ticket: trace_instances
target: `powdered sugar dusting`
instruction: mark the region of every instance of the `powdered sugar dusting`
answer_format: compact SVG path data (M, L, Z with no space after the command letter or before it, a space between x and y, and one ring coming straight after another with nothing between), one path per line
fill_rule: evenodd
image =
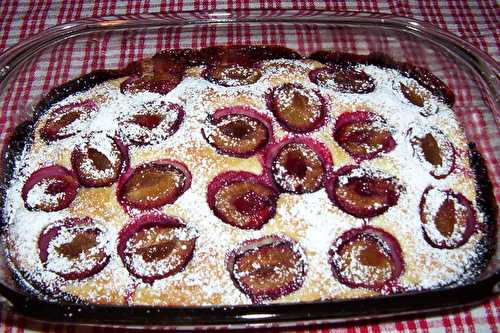
M26 202L30 207L35 207L39 205L46 206L55 205L65 196L65 192L60 192L55 194L49 195L48 192L50 185L54 183L54 179L43 179L43 180L35 184L29 191L27 195Z
M455 146L465 149L463 133L450 108L434 97L427 98L423 109L411 103L395 87L409 80L394 70L361 65L356 69L365 71L375 81L375 90L367 94L342 93L330 87L318 86L308 80L308 71L320 67L320 63L298 60L272 60L261 63L261 79L251 84L238 86L230 81L226 87L209 82L198 75L187 77L167 95L145 92L122 94L119 89L120 80L109 81L84 92L75 94L54 105L49 112L59 107L88 99L94 99L98 106L97 114L72 124L70 129L79 133L68 138L48 143L35 134L35 142L18 157L13 181L7 193L6 214L9 218L7 240L15 268L26 273L29 279L51 287L58 284L67 292L80 296L90 302L173 305L178 304L248 304L251 300L235 287L226 268L226 254L244 241L272 234L282 234L295 240L304 250L308 271L301 288L284 298L288 301L335 298L350 292L358 294L334 278L328 260L328 253L333 241L346 231L367 224L381 228L394 236L401 245L406 268L400 279L401 285L410 289L430 288L459 279L469 273L465 272L468 263L476 258L476 246L483 235L479 231L462 247L452 250L432 248L423 238L418 207L422 194L428 186L453 189L474 186L474 179L466 179L466 185L457 185L463 178L455 172L442 179L435 179L415 156L407 135L408 129L423 130L430 123L447 125L439 128ZM300 195L280 194L276 215L259 230L241 230L222 222L214 216L206 201L207 186L213 178L224 171L239 170L260 174L263 169L258 157L241 158L219 155L203 136L202 129L211 130L206 118L222 106L241 104L251 106L272 119L272 127L276 141L289 134L276 120L266 106L265 97L273 88L287 82L300 84L308 91L317 91L326 100L329 114L324 125L308 135L328 146L334 157L343 151L331 138L336 117L342 113L361 109L376 113L387 121L381 127L390 129L396 143L395 149L372 160L362 161L360 170L379 170L385 175L396 177L405 189L396 205L383 214L371 219L359 219L345 213L332 204L324 189ZM35 212L26 210L19 191L29 175L42 166L54 164L70 166L69 157L75 146L82 145L86 137L96 138L91 144L113 161L117 153L101 135L139 139L152 133L152 140L145 140L146 145L128 147L132 166L159 159L177 160L185 164L193 176L191 187L172 204L161 208L163 213L181 218L190 230L198 231L193 257L182 271L169 277L146 283L131 275L116 252L119 231L128 223L129 217L117 204L114 190L94 189L95 194L87 204L112 206L105 222L98 216L91 216L104 226L103 242L110 256L109 263L101 272L87 280L70 282L62 280L50 270L68 270L71 263L51 252L51 266L46 268L39 260L37 245L38 236L47 225L66 217L92 215L92 211L74 210L73 206L58 212ZM151 131L135 124L123 125L133 116L145 112L144 105L160 105L174 102L185 110L185 116L177 131L163 135L164 129L161 124ZM142 256L135 254L131 257L133 266L150 272L158 262L145 263ZM40 184L29 192L28 200L39 200L47 184ZM161 123L167 126L176 120L176 113L166 112ZM333 160L334 170L353 162ZM318 94L307 94L309 101L320 103ZM281 100L284 106L293 104L286 93ZM469 170L466 160L460 159L461 169ZM362 280L367 272L360 270L357 279ZM441 198L436 196L430 205L437 205ZM436 206L429 206L429 214L434 214ZM484 223L482 215L478 213L479 223ZM47 116L39 120L38 130ZM192 237L181 233L177 237ZM84 195L82 190L76 200Z
M120 162L120 152L113 139L103 132L93 132L85 142L79 142L76 144L76 148L83 152L87 152L88 154L89 149L93 149L103 155L110 163L112 167L104 168L98 168L95 163L91 158L83 158L79 166L82 172L95 178L104 178L113 177L115 171L113 166Z

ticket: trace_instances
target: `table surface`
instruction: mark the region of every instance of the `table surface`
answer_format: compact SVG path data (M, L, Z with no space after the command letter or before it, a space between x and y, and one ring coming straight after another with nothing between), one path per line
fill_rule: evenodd
M359 11L389 13L427 21L439 28L456 34L492 56L496 61L500 61L499 38L500 7L495 0L469 1L417 1L399 0L383 2L375 1L315 1L311 0L279 1L262 0L253 2L248 0L218 1L213 0L193 1L174 0L172 1L134 0L124 1L103 0L91 1L80 0L74 1L60 0L30 1L0 0L0 53L12 45L54 25L90 16L168 12L186 10L245 9L251 8L316 9L326 9L338 11ZM444 331L449 332L475 332L498 331L500 326L500 297L496 297L480 305L458 312L402 319L397 319L346 325L327 326L296 329L273 329L272 332L332 332L343 331L354 332L358 331L365 332L417 331L428 332ZM70 326L60 326L34 323L3 309L0 303L0 332L114 332L120 329L77 328ZM266 332L270 330L251 330L247 332Z

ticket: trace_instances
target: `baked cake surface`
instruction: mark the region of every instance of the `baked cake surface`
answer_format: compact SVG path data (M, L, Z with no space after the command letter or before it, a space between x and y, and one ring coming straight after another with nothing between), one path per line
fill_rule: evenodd
M169 50L112 73L88 89L78 90L53 103L44 103L21 154L17 155L4 206L6 254L15 277L26 290L46 298L112 304L193 305L292 302L361 297L433 288L471 280L479 274L489 248L489 221L477 204L476 175L471 167L467 139L453 112L453 93L429 72L380 57L347 56L323 51L306 58L281 47L217 47L200 50Z

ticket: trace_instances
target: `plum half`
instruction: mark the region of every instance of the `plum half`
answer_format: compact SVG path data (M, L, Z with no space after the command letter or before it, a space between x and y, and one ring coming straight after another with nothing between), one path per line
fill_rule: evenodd
M456 152L454 146L446 136L446 135L436 128L429 128L413 127L408 130L409 141L412 147L414 155L429 172L434 178L441 179L446 177L454 171L455 167Z
M119 130L122 137L127 141L137 145L144 145L158 143L172 135L178 130L184 118L185 113L183 108L177 104L160 101L149 101L138 107L136 111L123 117L120 122L120 126Z
M475 210L473 205L463 194L447 190L443 190L430 186L423 193L420 203L420 215L424 237L429 244L433 247L443 249L453 249L464 245L477 229L477 220Z
M75 147L71 155L71 161L72 167L81 185L88 187L99 187L108 186L114 183L118 178L123 170L128 167L128 153L127 149L117 138L113 138L103 133L98 132L90 135L81 143Z
M139 62L134 63L129 66L132 70L133 74L129 76L126 80L121 83L120 88L123 93L153 92L164 95L172 90L182 81L186 67L185 60L179 57L180 54L175 54L176 50L169 51L156 55L151 59L145 59Z
M229 63L227 64L222 64L208 65L206 69L202 73L202 77L211 82L219 85L227 87L240 86L252 84L258 81L262 75L260 69L255 65L250 65L234 63Z
M30 210L39 210L49 212L61 210L68 207L75 198L79 187L80 186L73 172L61 166L55 165L52 166L42 167L30 175L23 186L21 194L26 208Z
M266 167L276 185L284 192L300 194L315 192L321 188L327 171L331 165L331 157L328 149L314 139L297 137L286 139L269 148L266 158Z
M273 187L260 177L248 172L234 172L230 171L219 175L212 180L208 186L207 201L214 214L225 223L243 229L259 229L270 219L275 216L277 200L280 194Z
M203 129L203 134L209 144L215 147L219 153L227 155L245 158L253 155L264 148L269 141L272 134L272 126L270 120L266 117L260 114L250 106L232 106L222 108L216 111L209 119L209 125Z
M307 88L299 84L290 83L286 83L272 89L266 96L267 107L273 114L281 125L287 130L292 132L301 133L310 132L320 127L325 123L327 112L326 102L319 92L313 89Z
M277 299L282 296L287 295L299 289L303 284L307 271L307 264L305 254L299 245L291 239L275 235L271 235L256 239L250 240L241 244L227 255L227 268L236 287L244 293L251 299L253 303L261 303L265 301Z
M325 67L313 70L309 74L310 81L322 87L333 89L343 93L352 93L365 94L374 91L375 87L375 83L373 78L361 69L358 69L353 66L348 66L335 65L331 66Z
M422 116L427 117L437 113L439 110L438 104L431 102L436 99L430 91L425 88L416 81L412 80L402 80L404 81L395 80L393 83L393 89L407 101L412 104L418 107L417 109ZM439 96L436 100L440 100Z
M174 202L191 186L191 174L185 165L181 162L168 160L159 160L145 163L130 169L120 177L117 188L117 199L125 210L131 212L131 209L145 210L154 209Z
M173 275L183 270L193 256L196 240L198 236L196 230L185 225L180 219L158 213L151 213L138 216L131 221L120 231L117 250L122 262L131 274L136 277L147 283Z
M395 289L395 283L405 268L401 248L398 241L392 235L381 229L367 226L357 229L352 229L346 232L334 241L329 251L329 261L333 274L339 282L352 288L365 288L377 291L381 291L389 292Z
M92 100L84 100L84 101L72 103L56 108L50 112L45 122L39 131L41 137L46 141L54 141L64 139L76 135L84 129L84 125L83 123L91 118L92 114L96 112L98 108L96 103Z
M396 205L403 187L399 185L395 177L388 176L377 170L372 170L356 166L345 166L330 176L326 183L326 189L330 200L345 212L359 218L371 218L383 214L391 207Z
M107 265L110 257L106 249L105 231L89 217L82 218L68 218L56 222L48 226L43 230L38 239L39 257L42 263L49 271L53 272L67 280L79 280L90 277L100 272Z
M166 79L157 79L152 76L142 76L132 75L126 80L120 86L122 93L135 93L142 92L146 91L165 95L172 90L179 84L182 79L182 76L173 76Z
M355 112L347 112L340 115L336 121L335 127L333 132L333 136L336 142L351 156L358 162L363 160L375 158L381 154L392 151L395 147L396 143L392 136L390 131L387 126L386 121L381 117L373 113L365 111L357 111Z

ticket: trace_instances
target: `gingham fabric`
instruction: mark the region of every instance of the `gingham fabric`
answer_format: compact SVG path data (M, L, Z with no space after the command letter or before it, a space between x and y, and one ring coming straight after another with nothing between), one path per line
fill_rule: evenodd
M0 52L13 45L51 26L86 17L96 17L106 15L116 15L182 11L187 10L202 10L228 9L243 12L249 8L272 9L294 9L298 10L325 9L337 11L358 11L387 13L419 19L432 23L437 27L456 34L487 53L496 60L500 60L499 43L499 23L500 9L497 2L488 0L469 2L450 1L437 3L429 1L390 1L382 3L375 1L327 1L323 2L310 0L294 1L272 1L262 0L253 2L246 0L224 1L207 0L201 1L137 1L119 2L110 0L92 1L57 1L53 0L37 1L0 0ZM273 328L272 332L367 332L411 331L434 332L478 332L497 331L500 324L500 298L496 297L481 305L458 312L429 316L424 316L401 320L397 319L354 324L277 330ZM115 332L121 329L79 328L75 327L33 323L10 312L3 306L0 312L0 332ZM138 42L122 45L122 49L135 50L129 58L119 53L115 59L109 59L111 67L122 66L131 60L141 57L144 40ZM50 87L71 77L67 69L57 67L57 53L46 60L46 66L55 66L54 71L64 72L58 79L47 79L40 83L40 89L46 92ZM89 70L110 64L99 57L93 57L86 51L90 47L95 47L94 53L100 47L88 44L82 58ZM193 39L191 47L198 47L206 45L205 39L211 38L210 32L200 31L200 38ZM484 142L487 152L497 152L500 148L498 140ZM500 175L500 164L494 157L489 169L497 175L496 180ZM160 49L168 47L160 37L152 48ZM0 117L1 132L9 119L3 113ZM240 31L235 31L235 40L244 39ZM473 97L460 94L457 98L465 100ZM12 97L13 100L22 100L22 94ZM486 140L477 132L476 140ZM28 82L34 78L27 76L22 83ZM339 40L338 43L349 43L349 40ZM498 134L498 127L492 131ZM300 35L298 39L309 37ZM302 48L307 52L307 44ZM257 332L267 332L270 330L260 330Z

